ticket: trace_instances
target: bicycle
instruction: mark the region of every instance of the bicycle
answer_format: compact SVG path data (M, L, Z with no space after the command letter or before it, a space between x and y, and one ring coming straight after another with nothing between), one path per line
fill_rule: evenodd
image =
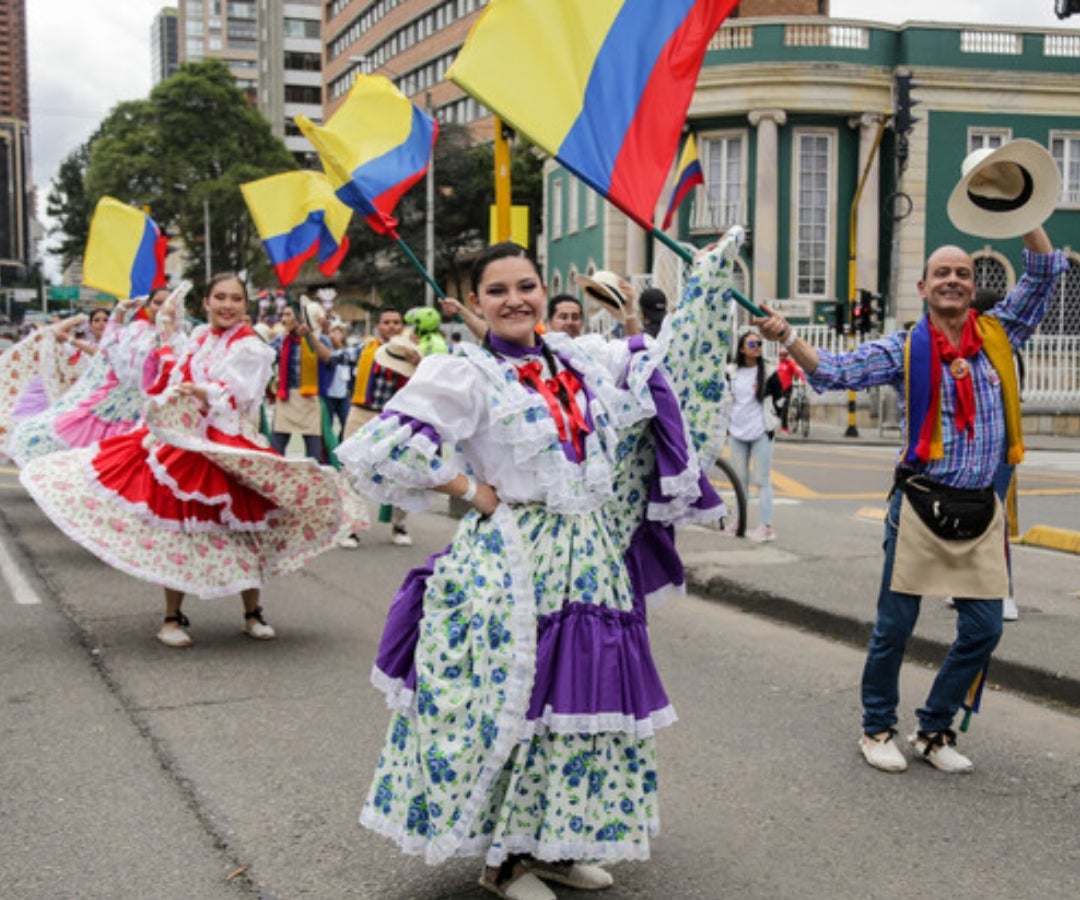
M791 397L789 401L788 426L791 434L807 438L810 430L810 399L808 386L801 380L796 380L792 387Z
M708 474L709 479L726 505L728 515L719 523L724 532L741 538L745 536L747 524L747 498L745 488L729 462L723 458L716 458Z

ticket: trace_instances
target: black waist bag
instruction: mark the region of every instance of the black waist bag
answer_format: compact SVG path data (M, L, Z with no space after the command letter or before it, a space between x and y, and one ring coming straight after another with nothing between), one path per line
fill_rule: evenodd
M995 493L992 487L981 489L964 489L951 487L934 482L917 473L897 468L894 489L901 488L907 497L911 506L925 525L939 537L951 540L969 540L980 536L987 530L995 515Z

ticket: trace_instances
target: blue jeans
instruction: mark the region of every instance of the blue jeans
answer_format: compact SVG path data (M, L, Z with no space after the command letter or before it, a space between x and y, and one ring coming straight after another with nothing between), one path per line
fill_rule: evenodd
M890 586L894 562L897 530L902 492L896 491L891 499L886 519L884 546L885 558L878 598L877 615L862 676L863 731L875 735L897 725L896 709L899 701L899 675L905 647L918 619L921 596L891 591ZM972 683L989 659L1002 634L1002 600L955 598L957 635L935 679L924 706L916 711L920 729L929 733L951 728L954 718Z
M305 455L317 461L322 461L323 443L321 435L315 434L304 434L303 438L305 447ZM276 432L271 432L269 439L271 445L274 450L283 455L292 436L290 433Z
M773 452L773 441L766 433L755 440L748 442L729 436L728 442L732 467L746 489L749 498L751 483L758 488L760 524L770 526L771 522L773 499L771 480L771 460Z
M1009 583L1009 595L1013 596L1013 585L1011 560L1010 525L1006 501L1009 487L1012 481L1015 469L1015 465L1003 462L998 466L993 479L993 486L1005 513L1006 536L1005 543L1005 549Z

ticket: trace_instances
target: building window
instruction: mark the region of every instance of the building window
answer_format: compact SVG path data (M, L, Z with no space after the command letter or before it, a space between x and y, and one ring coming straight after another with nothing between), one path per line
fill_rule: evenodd
M745 133L741 131L722 134L707 135L698 140L698 145L705 184L695 189L695 197L691 217L691 229L696 231L723 232L732 225L745 223L745 181L746 165L745 154L746 146Z
M982 149L996 150L1011 140L1012 136L1011 128L986 128L974 127L968 129L968 153Z
M831 131L799 130L795 132L794 157L794 268L794 296L824 298L830 295L833 222L832 201L835 161L834 156L835 133Z
M587 184L584 189L585 193L585 227L589 228L596 227L598 220L598 198L596 192L590 187Z
M568 191L567 214L567 233L570 234L576 233L579 229L579 205L580 183L572 176L568 176L568 182L567 187Z
M549 224L552 241L562 238L563 187L563 178L556 178L552 180L550 206L550 219Z
M1062 177L1062 193L1059 201L1060 205L1074 207L1080 206L1080 132L1052 132L1050 144L1051 153L1058 167Z
M1007 259L989 250L973 253L975 282L978 289L990 291L1000 298L1004 298L1010 288L1013 278Z

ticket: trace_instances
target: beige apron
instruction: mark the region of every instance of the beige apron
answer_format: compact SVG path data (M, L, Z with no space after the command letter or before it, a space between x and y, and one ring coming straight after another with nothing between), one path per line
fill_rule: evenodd
M995 515L986 531L979 537L967 540L950 540L940 538L923 523L905 495L901 503L890 590L902 593L971 599L1000 599L1008 595L1008 576L1005 551L1005 519L1000 501L995 496Z
M287 434L322 435L322 423L320 399L317 395L313 396L303 396L298 389L291 389L287 400L279 399L275 402L272 431Z
M380 412L362 407L354 404L351 408L346 421L343 437L345 439L349 438L364 425L372 419L379 416Z

